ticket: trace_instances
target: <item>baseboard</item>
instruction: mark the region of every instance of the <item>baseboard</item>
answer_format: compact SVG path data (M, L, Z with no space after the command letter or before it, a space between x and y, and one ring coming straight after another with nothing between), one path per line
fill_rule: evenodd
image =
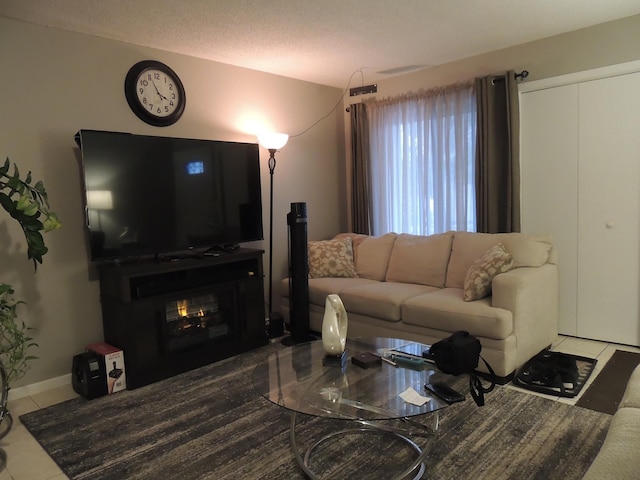
M10 391L9 396L9 400L15 400L36 394L59 387L71 385L71 373L39 382L21 387L13 388Z

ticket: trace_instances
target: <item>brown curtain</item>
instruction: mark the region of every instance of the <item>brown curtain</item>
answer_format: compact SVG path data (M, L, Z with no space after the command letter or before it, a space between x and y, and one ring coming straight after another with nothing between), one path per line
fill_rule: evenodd
M369 131L365 104L350 105L351 128L352 164L352 232L370 235L372 231L371 218L371 192L370 169L369 140Z
M487 233L520 232L520 178L519 155L519 111L517 85L514 72L510 71L503 76L493 76L475 79L477 103L476 192L477 202L477 231Z

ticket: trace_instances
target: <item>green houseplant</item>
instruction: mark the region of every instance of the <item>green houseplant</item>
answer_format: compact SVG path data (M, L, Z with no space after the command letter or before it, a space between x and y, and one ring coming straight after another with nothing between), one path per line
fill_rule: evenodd
M23 179L16 164L7 159L0 169L0 204L7 213L21 225L27 244L27 258L33 261L35 270L48 250L45 245L42 233L54 230L61 226L56 214L50 210L46 191L42 181L37 181L34 185L30 171ZM13 299L14 290L11 285L0 283L0 359L6 371L6 381L8 385L26 374L30 361L36 358L29 354L29 350L37 345L29 334L31 329L22 321L17 319L17 307L25 302Z

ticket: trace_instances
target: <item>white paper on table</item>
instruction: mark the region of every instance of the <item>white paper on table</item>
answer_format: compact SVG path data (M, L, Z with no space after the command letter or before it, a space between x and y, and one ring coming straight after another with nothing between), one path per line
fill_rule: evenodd
M402 399L409 403L419 406L423 405L427 402L432 398L421 395L411 387L410 387L399 395Z

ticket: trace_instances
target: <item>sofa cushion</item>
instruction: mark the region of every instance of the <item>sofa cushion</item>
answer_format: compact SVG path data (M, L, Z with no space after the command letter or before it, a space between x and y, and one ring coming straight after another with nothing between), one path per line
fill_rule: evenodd
M397 283L378 282L370 284L362 284L343 289L340 294L340 296L348 312L364 315L389 321L396 322L401 319L401 307L404 301L414 296L420 295L437 290L437 288L423 285Z
M395 233L388 233L378 237L352 233L340 233L333 238L351 238L353 243L354 258L357 273L359 277L372 279L379 281L384 281L387 271L391 251L397 236Z
M552 246L550 238L544 235L535 235L519 233L491 234L468 232L455 232L452 244L451 255L447 270L446 281L446 287L463 288L465 275L472 263L491 247L499 242L503 244L506 250L514 256L514 268L525 267L538 267L547 263Z
M324 307L327 295L332 294L336 294L341 295L344 290L356 286L368 284L373 284L378 283L372 280L356 278L323 278L309 279L309 303ZM289 278L283 281L283 292L287 292L285 296L289 296L288 292L289 286Z
M453 232L426 236L422 236L407 234L398 234L392 250L386 277L386 282L396 282L434 286L440 288L444 286L451 248Z
M397 235L394 233L390 233L377 237L369 237L363 240L358 247L358 255L356 261L356 271L360 277L380 281L384 281L386 276L390 257Z
M497 275L508 271L513 268L513 256L507 252L502 244L498 243L488 250L470 266L466 274L464 282L464 301L472 301L480 299L490 295L493 278Z
M513 332L513 317L510 311L490 306L490 299L483 299L473 302L464 302L463 297L463 289L445 288L426 294L410 298L405 301L402 307L402 317L403 323L449 332L464 330L476 336L500 340L505 339Z
M353 256L352 239L348 237L346 238L308 242L308 256L309 278L337 277L353 278L358 276L355 267Z

